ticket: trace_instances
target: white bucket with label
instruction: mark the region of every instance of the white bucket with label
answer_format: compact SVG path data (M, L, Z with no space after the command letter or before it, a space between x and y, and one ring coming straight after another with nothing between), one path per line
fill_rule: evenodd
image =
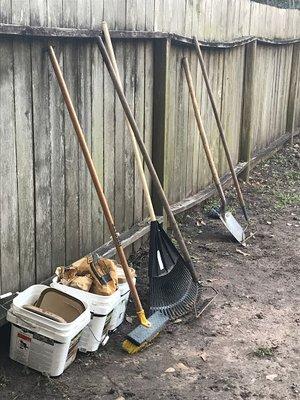
M22 307L25 305L32 305L36 302L43 291L50 288L44 285L33 285L21 293L15 298L11 307L7 314L7 319L11 324L10 358L18 362L31 368L54 377L59 375L75 360L76 356L81 332L90 320L90 310L88 304L83 301L84 310L78 317L71 322L63 323L54 321L42 315L39 315Z
M105 345L110 337L108 336L112 314L114 309L120 301L120 289L116 290L111 296L103 296L84 291L64 285L60 284L56 276L51 283L51 287L69 294L72 296L88 303L90 307L91 319L89 324L83 330L79 343L79 351L86 352L93 352L97 350L100 344Z
M110 323L109 327L109 331L113 331L117 329L123 322L125 317L126 310L129 299L130 293L130 289L128 284L126 281L124 273L122 268L118 267L117 270L118 278L119 282L118 285L120 292L120 300L118 304L116 306L112 314ZM136 279L133 275L134 284L136 284ZM135 275L135 271L133 274Z

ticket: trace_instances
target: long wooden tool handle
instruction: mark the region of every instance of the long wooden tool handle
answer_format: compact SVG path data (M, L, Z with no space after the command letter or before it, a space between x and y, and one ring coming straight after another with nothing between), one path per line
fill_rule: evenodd
M196 37L194 37L194 41L196 50L200 64L203 76L207 89L210 100L215 118L224 149L233 180L236 190L239 201L246 221L249 221L245 203L238 179L234 168L230 152L228 146L223 126L222 125L215 101L212 91L208 76L203 57L198 41Z
M167 199L149 155L143 141L139 130L121 86L119 85L118 80L106 49L101 37L95 37L104 61L111 77L127 118L131 126L137 142L141 151L154 184L163 206L173 229L174 234L185 260L186 265L196 283L198 280L192 261L185 243L178 226Z
M139 296L132 278L130 272L126 257L122 246L119 240L118 236L110 210L93 162L81 127L76 113L61 70L59 64L52 46L48 46L49 54L52 65L59 85L66 105L75 131L81 148L87 165L93 182L105 216L113 241L128 283L133 298L135 303L137 314L142 325L149 326L149 322L147 320L142 306L140 301Z
M216 167L214 163L212 155L207 138L203 124L198 103L196 98L195 91L190 70L187 58L185 56L182 61L185 72L186 79L188 84L190 95L191 97L198 129L203 145L207 158L217 190L218 190L220 198L222 203L223 211L225 210L226 205L226 201L224 193L221 184Z
M156 217L151 198L146 178L143 167L143 165L139 149L133 132L130 124L127 118L126 119L127 126L130 133L131 138L134 152L137 165L141 180L149 212L151 221L156 221ZM121 79L120 76L111 39L108 28L107 24L104 20L102 23L102 28L105 40L108 53L120 86L122 87Z

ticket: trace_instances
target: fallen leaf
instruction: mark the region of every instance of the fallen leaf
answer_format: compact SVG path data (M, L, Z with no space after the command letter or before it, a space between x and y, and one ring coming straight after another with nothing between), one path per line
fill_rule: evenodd
M267 224L270 225L273 223L270 221L266 221Z
M275 379L278 375L276 374L268 374L270 375L266 375L266 379L269 380L274 381Z
M205 362L207 361L207 353L203 351L200 355L201 359Z
M166 372L164 373L171 373L175 372L175 368L171 367L170 367L164 371Z
M178 369L182 371L189 371L190 369L190 368L181 362L179 364L178 362L175 366L177 370Z
M127 316L125 318L128 323L132 324L133 322L133 318L129 316L125 315Z
M288 226L292 226L292 224L290 223L285 224Z
M243 250L241 250L237 248L236 247L236 252L245 256L249 256L251 254L241 251Z
M182 321L182 319L176 319L174 322L175 324L183 322Z

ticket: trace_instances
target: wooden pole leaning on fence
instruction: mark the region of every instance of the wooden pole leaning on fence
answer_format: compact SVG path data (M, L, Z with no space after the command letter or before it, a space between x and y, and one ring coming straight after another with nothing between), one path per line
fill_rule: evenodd
M138 169L143 188L146 201L151 221L156 221L156 217L152 202L151 197L146 178L143 167L143 163L141 158L140 151L130 124L126 116L126 121L132 142L133 148ZM104 20L102 23L102 28L109 56L119 83L120 87L122 87L119 71L116 60L115 55L110 36L107 24Z
M291 134L291 144L293 144L296 125L295 127L295 121L297 106L297 102L299 87L297 83L300 79L300 43L295 43L293 46L290 82L289 93L287 111L287 115L286 128L287 132Z
M148 327L150 324L146 317L136 288L132 278L130 272L126 257L122 246L120 242L108 204L96 171L96 169L91 156L81 127L76 113L62 73L59 64L52 46L49 46L48 49L51 62L59 85L67 108L75 131L93 182L107 223L118 255L135 304L137 314L141 324Z
M101 37L96 37L96 42L99 48L109 73L113 82L114 86L122 105L127 118L130 124L136 140L138 144L156 189L173 230L174 236L177 241L184 258L186 267L188 268L193 278L194 282L198 282L198 280L193 264L192 260L182 235L180 231L176 220L173 214L164 191L147 150L143 141L141 135L122 88L119 83L111 61Z
M230 152L228 146L223 126L222 125L210 84L202 53L200 48L199 43L196 37L193 38L197 54L201 68L203 77L206 85L207 90L210 100L215 118L224 149L225 153L231 173L234 184L241 207L246 221L250 221L248 217L245 203L238 179L234 168Z
M253 112L255 97L254 93L255 87L255 61L256 55L257 41L254 41L246 45L245 54L244 88L243 99L242 124L241 131L240 154L240 161L244 161L247 162L245 171L241 174L244 180L247 182L249 181L249 177L251 166L251 161L253 145L253 131L254 129Z

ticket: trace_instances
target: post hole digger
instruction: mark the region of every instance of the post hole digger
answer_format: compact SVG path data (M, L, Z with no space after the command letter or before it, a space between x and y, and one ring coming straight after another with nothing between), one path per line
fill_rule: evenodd
M128 118L125 119L127 123L139 172L142 182L144 192L150 216L150 241L149 262L150 300L150 312L154 312L158 311L162 312L172 319L176 318L181 315L189 311L197 295L198 285L192 283L196 278L184 266L184 261L180 254L167 234L157 220L154 210L144 171L141 157L134 133ZM109 59L113 68L118 85L123 90L112 43L106 22L102 22L102 27ZM177 284L177 289L172 286ZM208 302L205 302L206 307ZM202 306L202 313L204 309Z
M202 286L198 279L190 256L174 216L171 210L167 199L146 148L141 137L140 132L123 91L117 71L116 64L112 61L113 55L108 53L100 36L95 38L122 105L128 122L131 128L129 131L132 137L134 136L133 146L137 142L154 184L163 206L173 229L174 234L183 255L182 257L171 240L156 221L155 214L150 211L151 219L149 270L151 312L160 311L166 315L171 319L181 316L194 309L199 302L199 296ZM202 303L198 310L200 314L211 302L215 296ZM149 195L148 202L149 210L153 209ZM106 41L110 42L109 33L105 32ZM112 45L108 44L110 53L112 53ZM140 157L139 152L135 150L135 155ZM144 174L142 167L139 173ZM128 339L131 340L130 334Z
M224 193L218 174L212 155L207 138L203 124L198 103L196 97L195 91L189 66L188 61L185 56L182 61L189 90L193 106L198 129L203 145L208 162L212 175L215 185L220 197L221 203L221 207L218 211L218 215L220 219L232 235L238 242L243 243L245 240L245 234L243 229L241 226L229 211L226 211L226 199Z
M225 134L217 108L209 80L202 53L200 48L199 43L196 37L193 38L194 42L196 51L199 61L202 73L205 83L210 100L213 111L219 132L223 146L224 150L232 177L235 188L237 193L238 199L246 221L249 222L249 218L247 212L245 202L243 196L237 176L235 171L230 153Z
M134 335L135 343L130 347L137 351L142 347L145 347L151 339L157 335L163 328L169 319L161 312L154 313L148 320L145 315L138 293L132 278L130 272L126 257L122 246L119 240L112 216L104 193L101 185L82 130L65 82L58 62L52 46L49 46L48 49L51 62L59 85L67 108L75 131L87 165L93 182L107 223L119 258L135 304L137 315L141 324L140 330Z

